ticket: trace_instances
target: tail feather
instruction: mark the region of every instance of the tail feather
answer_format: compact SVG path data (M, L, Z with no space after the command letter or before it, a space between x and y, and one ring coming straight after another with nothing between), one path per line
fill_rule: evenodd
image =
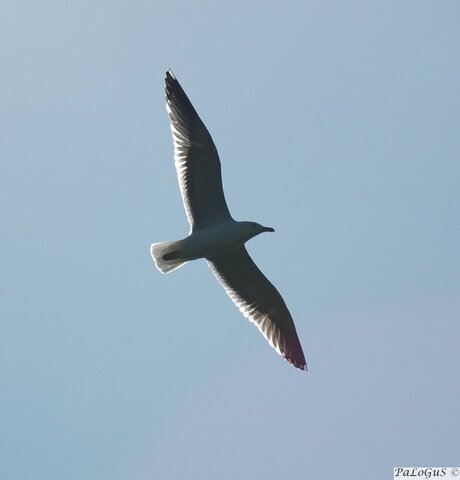
M168 241L170 242L155 243L151 245L151 254L157 268L163 273L168 273L180 267L186 263L186 260L180 257L179 253L180 241Z

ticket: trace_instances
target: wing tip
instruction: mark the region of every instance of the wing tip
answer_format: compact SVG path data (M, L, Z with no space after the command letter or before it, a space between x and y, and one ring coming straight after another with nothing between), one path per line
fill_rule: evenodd
M284 359L289 363L295 367L303 371L307 372L308 368L301 344L296 332L295 333L295 337L287 344L281 345L281 352L279 352Z
M173 94L174 83L177 83L177 80L174 74L170 68L166 71L165 82L165 87L166 97L169 103L169 101L171 101Z
M281 354L286 361L293 366L305 372L308 372L308 367L306 362L304 358L300 359L301 360L292 357Z
M293 366L307 373L308 371L308 367L306 363L302 364L296 363L292 363Z

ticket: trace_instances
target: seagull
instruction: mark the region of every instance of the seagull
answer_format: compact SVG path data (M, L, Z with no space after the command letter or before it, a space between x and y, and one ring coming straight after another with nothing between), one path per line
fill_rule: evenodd
M307 367L304 355L292 317L283 299L277 290L258 268L245 248L245 242L264 232L274 232L273 228L249 221L235 221L230 213L224 196L219 155L211 136L172 71L168 69L165 80L166 106L169 115L174 147L174 159L182 198L190 228L189 236L181 240L151 244L151 254L157 268L165 274L182 266L188 261L204 258L219 281L242 314L255 324L269 343L284 359L295 367L306 371Z

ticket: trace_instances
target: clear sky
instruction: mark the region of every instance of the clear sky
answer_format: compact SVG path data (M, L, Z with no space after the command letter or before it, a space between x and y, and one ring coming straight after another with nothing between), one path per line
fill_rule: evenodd
M460 347L460 4L457 0L317 1L87 1L17 0L0 6L0 478L12 480L282 479L389 479L395 465L459 465ZM171 137L164 101L163 81L166 68L172 68L214 137L221 156L227 201L234 217L273 226L277 232L254 238L247 246L256 262L282 293L293 315L310 369L306 375L284 362L233 305L204 262L193 262L165 277L156 270L149 254L150 242L181 238L189 232L173 166Z

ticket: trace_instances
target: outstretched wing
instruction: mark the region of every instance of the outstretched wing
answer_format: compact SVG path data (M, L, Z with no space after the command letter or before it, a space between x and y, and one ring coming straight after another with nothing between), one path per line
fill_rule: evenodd
M182 197L188 220L193 231L216 225L231 218L224 196L221 175L221 166L217 150L209 133L171 70L167 71L165 81L165 87L168 113L170 118L173 137L175 163Z
M283 299L277 290L263 274L252 260L244 246L240 246L227 252L211 258L208 262L214 273L230 297L245 317L255 324L273 348L290 363L299 369L307 370L304 354L290 313Z

